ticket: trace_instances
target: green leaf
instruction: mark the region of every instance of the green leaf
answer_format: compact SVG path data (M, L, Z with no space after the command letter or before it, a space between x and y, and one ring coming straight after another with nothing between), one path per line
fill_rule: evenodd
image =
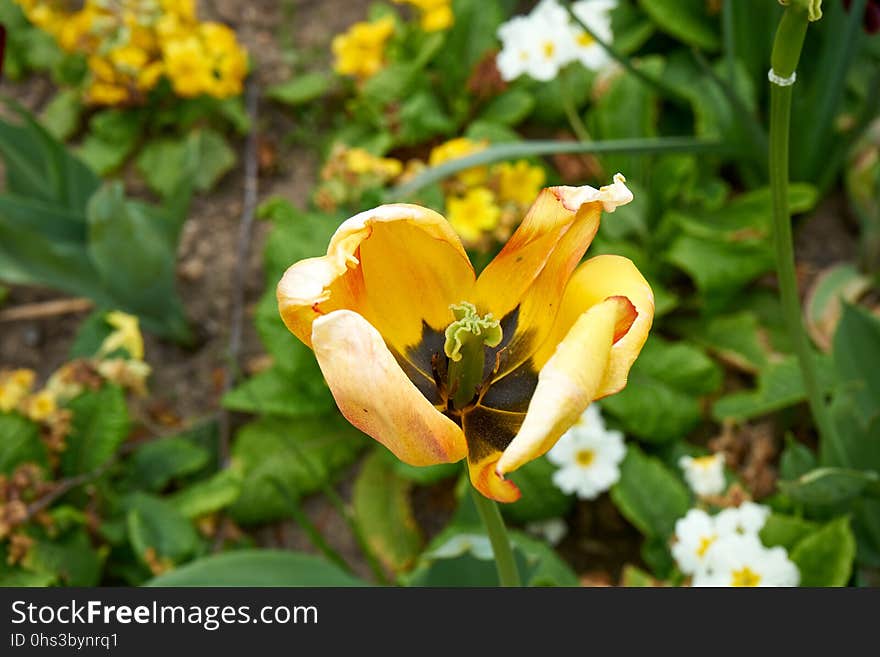
M107 310L94 310L78 325L73 342L68 353L70 359L83 358L90 358L96 355L105 339L112 333L113 329L106 321Z
M292 419L267 416L244 426L237 434L232 452L233 465L243 473L244 479L240 498L231 509L232 516L244 523L264 522L288 517L287 500L278 492L277 481L284 485L292 496L297 497L313 492L330 483L340 470L353 462L358 452L369 443L367 439L337 414Z
M163 197L172 197L181 187L188 186L200 191L209 191L236 164L236 155L222 135L210 129L199 129L190 132L182 139L159 139L151 141L142 150L137 160L137 167L151 188Z
M169 502L184 516L191 519L219 511L235 503L241 493L242 477L238 471L231 469L227 469L219 472L208 479L197 482L175 493L168 498Z
M880 370L877 366L880 361L880 320L863 309L849 304L844 304L842 316L833 340L834 361L841 380L847 385L863 417L868 418L880 413Z
M715 391L721 384L721 369L699 349L686 343L673 343L651 336L631 371L627 387L621 392L606 399L602 406L621 423L626 432L652 442L664 442L682 438L699 423L702 413L699 396Z
M455 131L456 125L443 106L439 98L432 92L428 90L423 90L412 94L402 103L397 118L400 125L398 135L399 144L408 145L417 144L438 135L450 135Z
M880 414L869 416L858 408L852 396L842 389L835 396L830 406L831 416L837 430L837 440L834 445L822 439L819 450L821 463L828 466L853 467L864 470L872 470L880 473Z
M844 586L849 582L856 550L855 539L853 535L848 517L841 517L829 523L815 532L803 538L791 552L790 557L800 570L801 578L800 585L816 587L821 586Z
M89 124L89 132L78 150L79 157L95 171L102 175L109 173L120 167L136 147L143 124L143 115L136 111L111 109L99 112L92 117Z
M691 505L690 494L681 480L658 459L646 455L636 446L630 445L627 450L627 454L621 465L621 474L620 479L611 490L611 497L622 514L646 536L664 539L668 538L673 532L675 521L685 515Z
M649 573L630 564L624 566L621 576L621 581L620 585L624 587L657 587L663 584Z
M794 502L810 506L820 505L830 506L849 501L865 492L880 496L880 474L873 471L850 470L841 468L818 468L792 481L782 481L778 483L780 490L791 498Z
M241 550L205 557L150 580L145 586L188 587L205 586L254 587L335 587L365 586L365 582L349 575L335 566L316 556L282 550Z
M517 502L503 505L501 509L505 517L513 522L524 523L558 517L565 516L574 505L574 498L563 493L551 480L556 468L545 458L540 458L528 463L508 477L521 489L522 497Z
M99 584L103 567L103 558L92 546L87 533L80 529L60 538L44 539L37 540L24 559L23 564L27 569L41 573L51 574L66 586L91 587Z
M799 403L807 399L798 363L794 356L788 356L782 360L771 363L759 372L756 390L731 393L718 399L712 409L713 418L719 421L729 419L741 421L764 415ZM817 369L820 375L820 384L826 389L830 388L832 373L827 357L817 355Z
M787 480L796 479L817 467L817 460L815 454L803 443L797 442L790 434L785 437L786 443L785 448L780 459L780 477Z
M487 52L497 47L496 32L499 26L507 17L498 0L482 0L478 3L467 0L453 0L452 7L455 17L454 25L445 33L445 41L432 59L432 69L442 72L437 82L449 98L460 94L476 65Z
M411 466L401 461L388 452L387 458L391 463L393 469L396 475L414 483L425 486L431 485L443 480L458 476L461 472L461 468L459 464L455 463L445 463L429 466Z
M61 141L66 140L74 134L79 126L84 107L81 101L81 92L77 89L67 89L57 93L46 106L41 117L41 123L53 137Z
M292 371L288 367L291 363L285 362L283 367L274 367L259 373L243 382L224 396L223 403L224 407L235 411L294 417L313 415L332 411L335 405L317 365L298 368ZM299 342L288 332L286 339L290 343ZM291 344L291 350L299 348ZM307 347L298 343L308 352Z
M639 0L639 5L661 30L691 46L710 51L717 51L720 47L720 38L717 22L709 16L706 3L702 0Z
M319 72L313 72L296 76L284 82L269 87L266 92L268 98L293 107L307 103L316 99L325 94L331 85L331 79L327 74Z
M688 339L714 353L723 361L732 364L743 371L756 372L767 365L770 350L761 334L762 328L756 315L748 310L732 314L677 322L676 326Z
M0 473L9 474L19 465L26 462L34 462L45 467L48 463L46 448L39 435L39 429L37 425L24 417L16 413L0 413Z
M409 495L411 487L410 482L397 476L388 460L378 452L374 452L365 461L355 482L352 501L355 517L368 545L385 566L396 572L409 569L419 554L423 541L421 533L414 517Z
M99 390L85 392L71 401L68 405L73 414L71 431L67 439L67 446L61 457L61 470L68 477L93 471L113 457L119 447L126 438L130 429L129 416L124 393L121 388L113 385L106 385Z
M510 126L515 126L529 116L536 104L535 97L530 93L521 89L512 89L494 98L483 110L479 116L479 120Z
M793 516L772 513L769 517L760 531L760 538L764 545L768 547L781 546L790 552L804 537L814 532L818 527L817 523Z
M199 544L199 538L190 521L168 502L156 496L135 492L127 501L127 528L131 546L142 561L149 564L148 551L154 550L157 558L170 560L174 563L179 563L196 552Z
M132 482L135 487L159 492L173 479L185 476L197 472L210 462L211 454L203 447L195 444L181 436L169 436L146 443L135 451L131 458L130 467Z

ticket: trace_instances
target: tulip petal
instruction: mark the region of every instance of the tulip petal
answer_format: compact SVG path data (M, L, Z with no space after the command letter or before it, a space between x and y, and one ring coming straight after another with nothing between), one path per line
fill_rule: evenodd
M505 339L498 349L502 362L496 378L500 378L526 361L549 336L559 307L559 302L569 278L597 232L602 210L613 212L615 208L632 201L632 193L625 187L623 175L617 174L612 184L598 190L591 187L551 187L542 191L517 230L502 250L480 275L475 288L475 303L481 312L491 312L506 329Z
M635 315L632 304L623 296L608 299L593 306L578 318L540 371L537 384L522 425L517 434L503 452L496 466L496 472L500 475L510 472L547 452L576 421L596 397L604 381L615 337L627 320L632 321Z
M474 284L474 271L458 237L446 220L436 212L416 205L392 203L356 215L342 223L331 240L326 255L297 262L287 270L277 287L279 311L287 327L307 345L311 345L312 324L318 317L339 309L353 310L361 315L381 333L387 344L397 356L409 360L413 370L433 382L429 350L417 349L427 332L441 333L453 319L449 306L468 298Z
M462 426L468 445L468 465L470 478L474 487L486 497L502 502L513 502L519 499L520 491L514 483L499 476L496 472L496 465L505 448L517 433L525 417L525 413L511 413L478 406L466 412L462 418Z
M614 255L602 255L585 261L574 273L565 291L551 336L536 354L533 360L536 368L540 369L552 355L557 345L568 333L577 320L586 310L610 297L626 297L634 308L636 315L634 319L621 315L622 327L618 327L605 374L597 394L597 399L617 392L625 386L629 371L647 339L654 318L654 300L652 291L647 281L629 259Z
M310 337L316 357L338 407L349 422L384 445L401 460L411 465L420 466L459 461L466 456L468 449L462 430L451 420L440 413L413 384L401 368L380 334L367 320L354 311L336 310L314 320Z

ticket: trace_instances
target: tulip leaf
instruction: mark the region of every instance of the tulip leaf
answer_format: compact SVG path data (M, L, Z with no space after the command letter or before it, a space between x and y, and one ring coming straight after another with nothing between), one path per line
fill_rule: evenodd
M365 582L350 575L321 558L311 555L291 551L247 549L204 557L147 581L146 586L186 587L205 586L256 587L339 587L364 586Z
M880 474L870 470L853 470L841 468L820 468L811 471L795 480L779 482L779 489L795 502L809 506L832 506L849 501L865 492L880 497Z
M40 117L40 122L52 136L61 141L69 139L76 132L80 125L84 110L82 99L82 92L78 89L66 89L57 93L47 104Z
M129 539L135 552L145 564L149 565L156 560L161 562L167 560L174 564L179 563L195 553L199 544L199 537L189 520L185 517L167 501L159 497L143 493L135 493L126 501L127 513L126 520Z
M517 502L503 505L501 509L505 517L513 522L524 523L565 516L574 505L574 498L563 493L551 480L556 468L547 459L542 457L528 463L508 477L521 489L522 495Z
M606 399L602 407L616 418L628 433L651 442L666 442L684 437L699 423L702 413L699 396L715 391L721 384L721 369L697 347L684 343L673 343L651 336L630 373L627 387L621 392Z
M73 415L71 430L66 442L66 448L61 457L61 470L67 477L92 472L111 458L128 435L130 428L130 420L124 392L120 387L113 385L106 385L96 391L86 391L67 404Z
M661 30L691 46L708 51L717 51L720 46L720 39L717 21L710 17L706 3L702 0L639 0L639 5Z
M611 490L612 499L622 514L646 536L665 540L672 534L676 520L685 515L691 505L690 494L682 481L658 459L647 455L634 445L629 445L625 459L621 465L620 479Z
M26 462L34 462L43 466L47 465L47 458L46 447L40 439L38 426L24 417L16 413L0 413L0 458L0 474L10 474L19 465Z
M369 444L369 439L355 429L337 413L293 418L265 416L242 427L237 434L232 451L232 464L242 472L243 478L241 495L229 511L241 523L255 523L281 519L289 516L287 496L296 498L316 491L331 482L343 468L352 463L361 449ZM283 482L287 488L287 495L278 490L277 482Z
M712 410L713 418L719 421L729 419L741 421L759 417L801 402L805 400L806 395L798 362L793 355L779 361L770 363L758 373L757 388L751 391L736 392L723 396L716 401ZM832 384L833 372L829 365L829 359L824 356L817 356L817 368L823 388L830 389Z
M418 557L423 541L422 535L414 517L410 499L411 483L397 475L388 459L375 450L364 462L355 483L353 493L353 509L361 532L374 553L386 567L396 572L409 569Z
M849 581L852 571L856 550L855 540L848 517L839 517L799 541L790 554L790 558L797 566L800 572L800 586L845 586Z

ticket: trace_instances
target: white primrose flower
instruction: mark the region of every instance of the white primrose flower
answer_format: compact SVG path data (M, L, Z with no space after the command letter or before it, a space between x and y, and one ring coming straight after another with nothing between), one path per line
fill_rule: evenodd
M559 467L552 477L553 483L566 494L575 494L582 499L595 499L601 493L609 489L620 477L619 465L625 456L624 436L621 432L606 429L597 405L592 404L586 410L577 423L565 433L547 455L550 462Z
M711 549L718 539L718 534L715 519L703 510L694 508L690 510L684 517L676 521L674 532L675 540L671 550L674 558L679 568L684 574L693 575L701 571L707 563Z
M739 507L723 509L715 518L719 536L738 535L757 535L763 527L771 512L769 507L751 502L744 502Z
M571 32L568 12L555 0L542 0L529 17L531 32L529 37L534 54L526 73L538 81L552 81L564 66L575 59L575 46Z
M593 34L606 43L610 42L613 38L610 13L617 5L617 0L581 0L572 4L572 11L582 23L588 27ZM573 21L571 27L575 56L586 68L596 71L603 69L610 63L611 59L606 50L588 33L578 24Z
M755 534L733 534L717 538L708 552L706 565L695 574L691 584L695 587L791 587L799 585L800 575L797 566L789 560L786 550L781 547L766 548Z
M712 455L700 457L683 456L678 462L683 471L685 479L692 490L699 496L717 495L723 492L725 488L724 466L726 462L722 453L716 453Z
M533 535L540 536L550 544L554 546L558 545L568 533L568 526L562 518L552 518L544 520L531 522L526 525L526 530Z
M516 16L499 27L497 34L502 43L502 49L497 56L496 64L503 79L509 81L527 73L537 55L533 47L532 34L532 22L528 16Z

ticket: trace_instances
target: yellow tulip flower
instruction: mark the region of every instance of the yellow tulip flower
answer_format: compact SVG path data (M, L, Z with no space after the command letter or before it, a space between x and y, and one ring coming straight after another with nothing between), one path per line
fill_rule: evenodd
M442 215L417 205L391 203L359 214L345 221L332 237L325 256L298 261L287 270L277 287L279 312L289 330L312 349L341 413L356 427L380 442L406 463L421 466L467 459L472 483L484 496L507 503L519 499L519 489L504 476L548 451L594 400L621 390L653 322L654 302L650 286L629 259L611 255L596 256L577 266L598 229L602 210L609 212L633 199L620 174L607 187L553 187L542 190L513 236L478 278L454 229Z

